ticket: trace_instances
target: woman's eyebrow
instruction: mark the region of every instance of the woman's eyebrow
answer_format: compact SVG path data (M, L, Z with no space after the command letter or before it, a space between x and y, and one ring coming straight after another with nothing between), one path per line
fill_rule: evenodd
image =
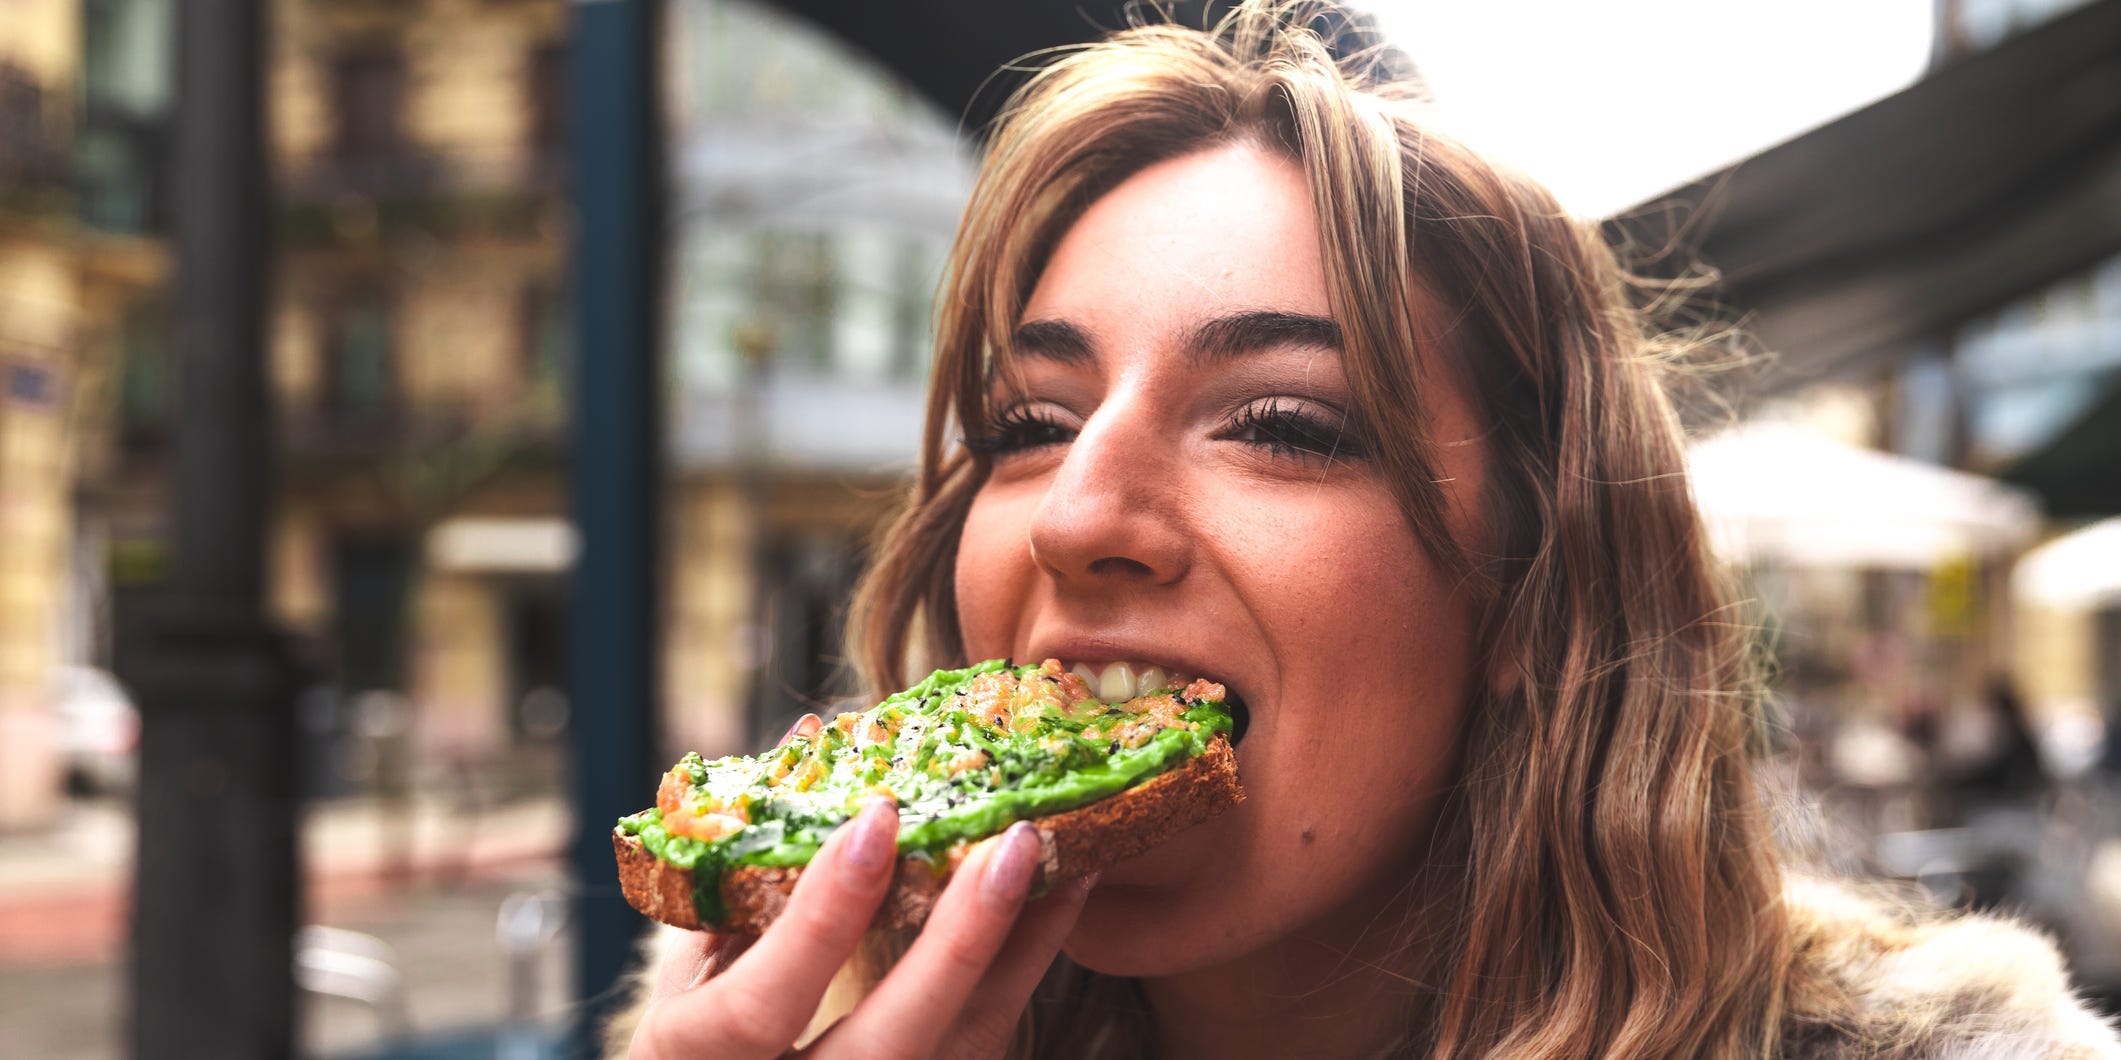
M1037 320L1023 323L1016 328L1011 337L1011 352L1018 357L1043 360L1066 366L1089 364L1096 357L1090 340L1084 331L1072 323L1055 320Z
M1342 351L1341 332L1330 318L1284 311L1256 310L1222 316L1204 322L1195 328L1186 345L1187 357L1197 365L1207 365L1250 354L1283 348L1311 348L1338 354Z
M1253 310L1216 317L1197 325L1185 341L1187 359L1201 366L1275 348L1306 347L1338 354L1343 349L1339 327L1329 318L1285 311ZM1092 341L1082 328L1063 320L1036 320L1023 323L1012 333L1011 348L1016 356L1070 366L1090 363L1096 356Z

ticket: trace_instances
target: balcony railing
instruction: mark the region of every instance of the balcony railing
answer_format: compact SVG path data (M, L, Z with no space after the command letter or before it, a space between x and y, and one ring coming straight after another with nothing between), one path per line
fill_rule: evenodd
M477 438L506 438L524 448L556 447L564 425L560 411L526 397L520 402L492 408L464 400L435 398L355 404L326 400L283 406L279 416L281 439L291 457L325 461L370 459L408 453L425 452Z
M456 194L500 193L535 194L558 192L564 177L565 151L557 146L546 149L521 149L490 151L427 151L410 149L363 156L320 155L285 172L281 190L287 198L299 200L334 200L350 196L381 201L416 199Z

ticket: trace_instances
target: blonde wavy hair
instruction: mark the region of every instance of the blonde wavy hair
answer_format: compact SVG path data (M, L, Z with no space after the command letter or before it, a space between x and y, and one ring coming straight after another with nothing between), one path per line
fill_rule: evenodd
M958 439L986 429L988 385L1049 252L1089 203L1154 162L1241 140L1288 156L1307 174L1357 418L1373 427L1375 461L1424 547L1477 586L1482 603L1474 673L1493 675L1468 709L1458 782L1445 798L1428 863L1463 869L1435 874L1443 934L1419 939L1421 996L1393 1053L1452 1057L1722 1057L1775 1052L1790 948L1777 856L1754 771L1761 732L1747 629L1727 618L1731 599L1708 553L1684 473L1681 428L1665 389L1666 347L1635 307L1627 276L1593 228L1570 217L1545 190L1432 130L1402 56L1377 46L1335 56L1350 21L1328 5L1248 1L1207 29L1148 23L1051 59L1009 102L998 121L937 302L937 352L917 479L855 600L849 645L870 688L901 688L916 669L965 662L952 586L958 534L989 466ZM1132 986L1060 962L1041 990L1019 1052L1044 1056L1146 1053L1153 1030ZM1488 541L1452 538L1415 367L1433 357L1466 382L1492 463ZM1425 333L1413 319L1416 292L1451 316Z

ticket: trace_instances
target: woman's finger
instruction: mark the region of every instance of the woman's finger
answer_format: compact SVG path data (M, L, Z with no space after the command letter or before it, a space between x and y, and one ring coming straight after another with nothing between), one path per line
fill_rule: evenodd
M808 1023L833 976L853 952L888 887L896 861L897 808L888 800L874 800L851 822L834 833L800 877L784 911L762 935L723 972L694 989L669 997L652 1007L635 1035L635 1055L661 1057L733 1057L776 1056L788 1049Z
M820 1055L927 1057L935 1052L990 966L1021 912L1037 863L1039 848L1036 829L1023 821L974 849L937 903L918 939L883 982L820 1045Z
M1014 1038L1020 1019L1031 997L1072 930L1095 883L1095 876L1065 880L1051 893L1027 905L988 971L967 1001L940 1055L968 1060L1001 1056Z

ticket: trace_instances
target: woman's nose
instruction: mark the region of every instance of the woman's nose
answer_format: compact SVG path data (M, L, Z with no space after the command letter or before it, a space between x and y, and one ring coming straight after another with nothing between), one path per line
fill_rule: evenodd
M1167 436L1150 408L1136 409L1108 402L1095 413L1071 443L1033 517L1029 540L1034 560L1060 582L1138 587L1174 583L1189 569L1193 539L1183 525L1182 467L1173 438Z

